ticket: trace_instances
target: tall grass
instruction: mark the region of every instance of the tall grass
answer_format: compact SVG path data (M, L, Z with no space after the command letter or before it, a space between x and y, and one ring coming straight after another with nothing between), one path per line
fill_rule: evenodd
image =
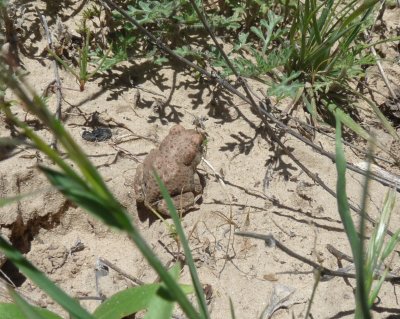
M366 319L371 318L370 311L377 297L381 287L389 270L389 266L385 262L392 254L395 248L400 241L400 228L386 241L386 232L395 201L396 192L393 189L388 192L383 202L383 208L379 220L367 245L364 243L365 239L365 219L369 186L369 176L370 168L368 163L368 173L365 178L363 189L359 227L357 231L350 212L346 188L346 162L343 149L342 140L342 129L340 117L336 116L336 157L337 179L337 201L339 214L349 241L356 270L356 301L355 318ZM372 150L369 151L371 156Z
M286 75L298 74L291 80L309 84L304 86L303 99L308 110L314 119L318 119L318 113L323 114L328 111L335 117L335 112L339 111L343 113L342 120L346 126L365 139L369 138L367 132L350 116L352 104L351 100L362 97L353 89L351 82L364 76L364 66L375 64L375 59L367 49L370 45L365 42L363 33L373 20L374 9L380 0L351 1L337 0L318 1L314 0L307 0L297 6L291 26L288 38L292 49L290 57L284 67ZM398 138L396 131L374 103L366 100L382 124L393 137Z

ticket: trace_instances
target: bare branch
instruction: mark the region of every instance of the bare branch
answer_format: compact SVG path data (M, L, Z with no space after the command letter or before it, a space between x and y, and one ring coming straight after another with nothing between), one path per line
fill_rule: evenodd
M264 240L268 246L272 246L276 247L288 255L310 266L321 273L321 277L326 280L330 277L356 278L356 273L351 273L346 269L332 270L321 265L293 251L284 245L279 241L272 235L266 235L249 232L235 232L235 235L246 237ZM385 281L389 281L392 283L400 283L400 276L389 274L385 277ZM376 280L379 276L379 274L376 274Z
M58 69L57 61L53 58L53 63L52 61L53 66L55 82L56 98L57 98L56 105L55 118L56 116L57 120L61 120L61 113L62 99L61 82ZM49 30L47 22L45 18L40 12L36 7L36 9L37 13L39 17L44 28L45 32L47 38L48 46L52 51L54 51L54 47L51 34ZM53 148L57 148L57 140L55 136L53 138L52 146Z

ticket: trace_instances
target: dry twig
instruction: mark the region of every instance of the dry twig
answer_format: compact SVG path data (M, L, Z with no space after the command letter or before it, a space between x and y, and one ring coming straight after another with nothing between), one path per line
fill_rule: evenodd
M57 61L53 58L52 64L53 64L55 86L56 96L57 101L56 102L56 108L55 115L56 119L61 120L61 113L62 99L61 82L58 69ZM36 9L37 13L40 19L46 34L48 46L51 50L55 51L53 44L52 38L46 19L40 12L36 7ZM55 136L53 137L52 146L53 148L57 148L57 140Z
M285 246L272 235L266 235L249 232L235 232L235 234L244 237L248 237L263 240L270 247L276 247L288 255L310 266L321 273L321 277L325 277L325 280L331 277L356 278L356 273L349 273L346 269L332 270L321 265L299 254ZM389 281L392 283L400 283L400 276L389 274L385 277L385 281Z
M117 272L131 281L137 285L143 285L144 283L144 282L137 278L127 273L112 263L107 260L103 258L98 258L99 261L103 264Z
M381 74L383 80L388 89L392 99L395 100L397 99L396 93L394 91L387 77L383 67L375 49L372 45L371 45L370 50L376 61L379 71ZM375 25L376 21L378 20L382 20L386 7L386 1L381 1L381 7L373 25ZM370 35L368 31L364 31L363 33L366 39L371 39Z

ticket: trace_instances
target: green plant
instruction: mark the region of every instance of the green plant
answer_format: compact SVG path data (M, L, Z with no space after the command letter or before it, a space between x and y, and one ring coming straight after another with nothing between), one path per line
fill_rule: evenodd
M342 110L349 114L352 97L354 91L349 82L364 76L363 66L374 64L374 59L365 48L365 42L361 36L368 24L374 8L379 1L375 0L367 0L361 3L354 1L349 2L328 0L320 3L314 0L306 0L303 5L299 5L294 15L288 38L290 45L294 49L288 62L284 67L284 73L299 72L297 79L308 85L302 94L308 110L316 120L319 110L322 114L329 110L333 115L334 113L328 106L333 105L338 109ZM349 115L345 125L357 133L363 131L359 125ZM384 122L387 129L396 136L391 127Z
M162 43L168 43L172 49L189 57L204 66L208 59L207 52L195 48L198 44L204 42L202 34L202 25L188 0L177 0L173 1L165 0L154 0L152 1L128 1L126 12L148 30L153 33ZM126 46L126 50L130 50L130 58L141 56L153 59L158 65L168 61L168 57L161 56L154 45L149 45L146 37L133 26L126 23L123 17L118 12L113 12L114 29L119 34L118 43L122 43L129 37L134 37L137 41ZM234 32L240 28L244 13L244 9L240 3L230 4L220 1L219 5L224 7L229 6L230 10L222 11L216 6L212 4L204 4L209 7L210 18L215 29L220 33ZM114 39L116 34L111 34Z
M110 192L97 171L76 143L58 120L53 117L40 97L26 85L21 82L6 68L4 63L0 63L0 83L4 83L12 90L21 103L45 125L49 128L69 155L69 160L74 163L77 170L73 169L63 158L59 152L53 149L31 129L13 115L7 103L1 104L1 110L25 135L37 149L49 157L54 163L57 170L53 167L39 166L40 170L45 174L51 183L70 200L83 208L106 224L127 234L130 239L134 242L150 264L159 275L168 292L162 294L164 302L178 302L184 312L191 318L208 318L208 313L202 289L198 279L193 259L177 213L161 181L159 182L174 221L177 233L184 249L187 263L193 280L193 284L199 306L199 313L187 298L186 293L176 281L175 277L168 272L142 237L125 210ZM104 318L98 314L91 315L74 300L61 290L42 273L31 264L15 249L0 237L0 248L11 261L15 263L20 270L67 311L76 318ZM159 294L150 300L148 305L159 305L161 301L154 300ZM166 289L160 286L155 291L161 289ZM28 309L27 312L37 313ZM18 296L14 299L17 303Z
M365 218L368 194L368 188L370 167L368 167L368 173L363 188L363 194L361 206L360 225L357 233L350 211L346 189L346 163L342 144L341 133L342 128L340 115L336 115L336 145L337 189L337 195L338 208L341 219L350 244L356 270L356 305L355 318L362 318L366 319L371 318L370 311L388 272L388 266L383 263L391 256L396 246L400 241L400 229L394 233L386 244L385 241L386 232L389 222L390 216L394 206L395 196L394 191L390 191L385 198L380 219L374 230L369 242L367 249L365 249L364 237L365 233ZM376 279L377 283L373 285Z
M117 63L114 60L113 63L105 63L109 58L110 50L104 55L97 59L95 69L91 72L89 72L90 48L90 30L86 28L86 33L84 39L84 43L82 48L79 53L79 59L78 63L79 69L79 73L74 70L70 65L49 48L48 51L63 67L75 77L79 83L80 91L83 91L86 83L88 81L95 75L99 72L111 67L113 65ZM95 54L91 55L99 56Z
M333 0L318 1L314 0L306 0L297 4L266 2L270 9L265 17L255 20L250 29L251 33L241 33L228 55L240 75L255 78L269 86L267 93L280 99L287 97L301 101L316 122L321 121L334 122L335 111L340 111L346 116L345 125L363 138L368 139L370 134L354 119L357 112L356 101L362 99L366 101L386 129L393 137L398 138L397 134L389 122L374 103L355 90L353 82L365 77L365 68L376 63L368 48L374 45L366 42L363 33L371 24L373 13L378 0L355 1ZM219 53L213 50L213 65L222 69L223 75L229 75L233 73ZM397 39L386 39L390 42Z
M396 191L389 191L385 197L380 219L374 230L367 247L364 270L366 275L366 284L365 282L366 289L369 294L368 304L371 308L377 298L378 294L386 276L389 272L389 268L387 264L385 264L387 260L391 258L394 250L400 240L400 230L397 230L393 236L385 243L385 235L389 224L392 211L394 207L396 195ZM374 280L377 276L379 279L374 285Z
M311 86L302 94L307 108L315 119L318 112L323 113L327 111L334 115L333 107L346 113L348 118L344 124L362 137L367 138L368 134L353 118L351 114L355 110L354 101L360 98L366 100L382 124L393 137L398 138L396 132L377 107L369 100L352 88L351 81L361 79L364 75L364 70L367 66L375 64L375 60L368 50L370 44L366 43L363 33L370 24L375 6L379 1L367 0L360 3L356 1L335 1L329 0L319 5L314 1L306 1L303 8L304 13L298 12L290 31L290 43L296 48L290 61L285 67L285 72L300 71L299 79Z

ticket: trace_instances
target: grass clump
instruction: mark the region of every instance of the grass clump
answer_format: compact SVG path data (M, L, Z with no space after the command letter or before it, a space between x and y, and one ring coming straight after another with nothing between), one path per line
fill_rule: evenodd
M333 124L336 112L341 112L343 124L367 140L370 136L357 120L358 114L356 102L362 99L366 101L388 132L398 139L397 133L372 101L356 91L356 84L365 77L365 70L376 63L375 57L369 52L369 47L373 45L368 43L364 33L373 23L379 2L378 0L353 1L335 0L320 1L312 0L289 2L268 1L264 4L270 9L265 16L255 21L248 31L239 33L229 54L230 59L240 75L254 78L268 85L267 94L282 99L291 97L294 105L302 104L312 116L314 122L323 121ZM226 76L233 73L219 54L214 54L214 65L222 69Z
M392 211L394 206L396 194L394 190L390 191L385 197L383 207L378 224L377 224L367 245L365 242L365 220L368 194L369 174L369 167L363 187L363 195L361 205L361 210L359 228L357 231L351 215L349 205L346 188L346 163L342 144L341 133L341 122L339 117L337 117L336 138L336 155L337 159L336 163L337 171L337 198L339 214L349 241L356 270L356 301L355 318L364 319L372 318L370 312L389 271L389 266L384 262L391 257L394 250L400 241L400 229L395 232L386 243L385 239Z

